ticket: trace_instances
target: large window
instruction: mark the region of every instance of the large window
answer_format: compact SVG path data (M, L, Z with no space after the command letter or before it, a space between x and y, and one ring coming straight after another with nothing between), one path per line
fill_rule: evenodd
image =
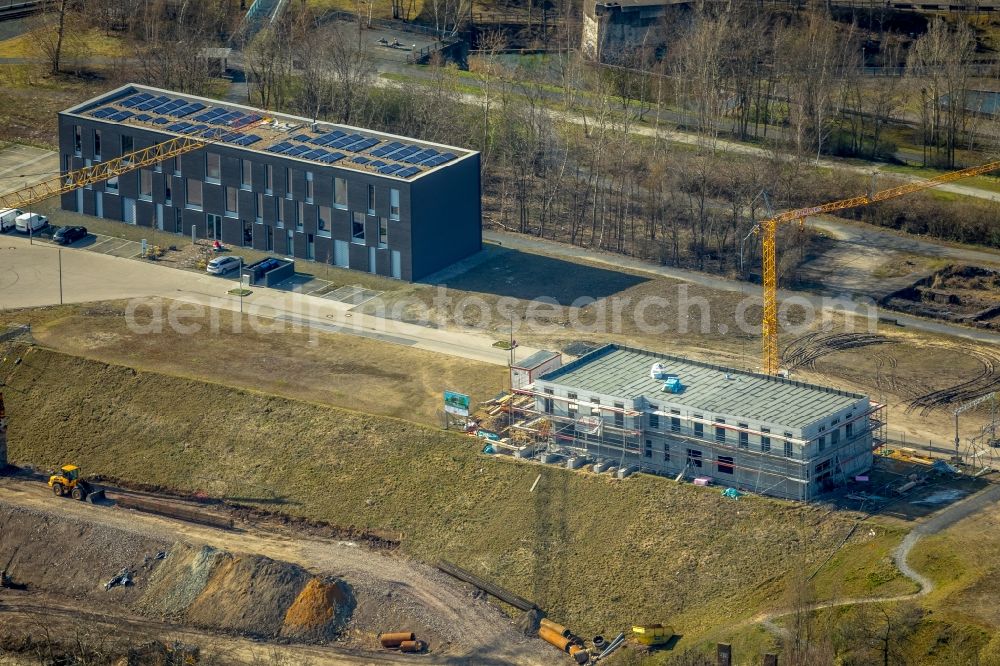
M291 199L293 196L293 173L291 169L286 166L284 170L285 178L285 195L287 199Z
M125 155L134 151L134 141L132 135L123 134L121 137L121 154Z
M379 217L379 237L378 246L381 248L386 248L388 241L388 220L383 217Z
M236 188L227 186L225 189L226 196L225 211L228 217L238 217L238 193Z
M749 434L746 430L750 427L745 423L739 423L738 426L741 429L738 433L738 446L743 449L747 449L749 445Z
M273 194L274 178L274 173L273 166L268 163L265 167L265 194Z
M249 191L252 187L252 163L248 160L241 160L241 188Z
M671 409L671 413L670 426L672 432L681 432L681 420L679 417L680 411L675 409Z
M335 177L334 182L334 207L341 209L347 209L348 205L347 180L343 178Z
M218 183L221 182L221 158L219 154L213 153L207 153L206 162L206 182Z
M791 432L785 432L783 436L787 439L784 443L784 453L785 457L793 457L793 445L791 441L786 441L793 436Z
M734 474L734 458L731 456L719 456L717 460L717 469L718 473L727 474Z
M264 197L264 193L257 193L255 197L255 220L257 224L263 223Z
M704 437L704 424L700 422L693 422L693 432L695 437L702 438Z
M365 244L365 214L356 211L353 216L352 227L352 242L358 244Z
M332 221L332 209L328 206L318 206L318 215L317 226L319 235L329 236L330 234Z
M760 446L761 452L768 453L771 449L771 440L769 436L762 434L760 440ZM762 433L770 433L769 428L762 427L761 430Z
M368 185L368 207L367 211L368 215L375 215L375 189L374 185Z
M314 191L313 172L306 172L306 188L305 199L306 203L313 203Z
M687 463L693 467L702 468L702 452L699 450L691 449L687 449Z
M304 228L304 221L305 215L304 202L298 202L295 217L295 223L296 231L302 232Z
M102 146L102 134L101 130L95 128L94 133L94 160L101 160Z
M146 169L140 169L140 180L139 195L140 199L147 200L147 201L152 199L152 184L153 176L152 172Z
M724 427L716 426L715 429L715 441L719 443L726 443L726 430ZM724 419L718 419L714 420L719 424L723 424L725 423Z
M82 127L77 124L74 128L74 150L75 156L80 157L82 154Z
M168 176L164 178L165 204L168 206L170 206L172 202L171 178Z
M622 428L624 427L624 403L620 402L615 402L613 406L615 409L613 418L615 427Z
M400 194L398 189L390 189L390 219L397 222L400 218Z
M659 430L660 426L659 415L655 413L649 413L649 428L652 430ZM660 408L656 405L650 404L649 407L654 412Z
M284 216L283 212L284 206L284 201L278 197L274 199L275 205L276 225L279 229L284 227Z
M109 178L106 182L105 191L111 194L118 194L119 190L119 178L116 176Z
M191 178L187 179L186 198L186 203L187 207L200 210L203 205L203 183L199 180Z

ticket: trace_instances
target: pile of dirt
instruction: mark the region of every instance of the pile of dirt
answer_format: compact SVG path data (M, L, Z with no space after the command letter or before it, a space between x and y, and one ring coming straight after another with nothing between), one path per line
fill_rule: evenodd
M350 612L353 605L353 596L349 587L343 581L328 578L324 579L314 578L308 581L286 613L280 636L306 641L327 641L336 638L342 622Z
M262 556L235 554L209 547L178 543L173 546L154 575L136 609L147 615L171 620L198 627L227 630L260 638L274 638L280 635L301 640L328 640L336 636L351 610L349 589L338 581L324 582L321 586L301 567L285 562L278 562Z
M66 519L57 515L31 510L0 502L0 569L5 568L16 584L26 586L28 590L54 591L67 598L87 599L104 603L110 601L127 603L140 596L159 562L155 556L169 547L169 542L140 534L93 523ZM130 571L130 583L106 590L105 585L124 570ZM54 503L72 501L53 498Z
M1000 328L1000 272L982 267L965 265L950 265L900 290L889 294L883 302L885 306L912 314L972 325L984 328Z

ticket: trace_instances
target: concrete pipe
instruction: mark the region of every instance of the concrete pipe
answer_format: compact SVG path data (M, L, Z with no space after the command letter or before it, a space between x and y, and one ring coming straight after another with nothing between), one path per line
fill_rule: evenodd
M554 646L561 651L567 652L570 645L570 640L549 627L543 626L539 628L538 635L539 637Z
M602 649L606 646L606 642L605 638L602 635L598 635L593 638L593 643L595 648Z
M410 653L422 652L426 648L426 644L420 640L409 640L407 641L402 641L399 646L401 652Z
M415 634L412 632L389 632L380 634L379 638L382 646L388 648L393 648L400 647L403 642L411 642L415 640Z
M548 628L564 637L569 637L571 632L563 625L554 622L544 617L540 622L540 626Z

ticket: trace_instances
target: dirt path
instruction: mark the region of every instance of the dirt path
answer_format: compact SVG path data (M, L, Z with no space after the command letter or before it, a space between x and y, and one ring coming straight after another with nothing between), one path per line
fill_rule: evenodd
M483 600L472 598L470 589L460 585L432 567L395 555L372 551L354 542L271 532L251 527L229 531L124 509L54 499L43 484L6 478L0 480L0 502L50 513L56 500L60 516L172 540L182 540L235 552L251 553L297 564L314 574L336 575L350 583L359 602L348 629L353 635L363 637L374 647L374 634L387 628L379 625L416 616L429 629L443 637L442 645L427 658L432 662L470 660L475 663L518 664L530 665L552 663L540 641L525 638L516 631L511 620ZM372 653L356 652L367 655L354 663L369 663ZM171 631L187 630L174 626ZM149 622L132 618L132 622Z
M918 585L920 589L913 593L883 597L852 598L833 600L811 604L800 610L806 612L855 605L913 600L928 595L934 588L933 581L917 571L909 564L908 557L914 546L925 536L935 534L944 530L965 518L995 503L1000 500L1000 485L993 485L987 489L960 502L951 505L911 530L893 552L893 561L902 574ZM795 610L782 610L760 614L743 624L759 624L772 633L780 637L788 637L788 630L775 624L774 620L799 612Z

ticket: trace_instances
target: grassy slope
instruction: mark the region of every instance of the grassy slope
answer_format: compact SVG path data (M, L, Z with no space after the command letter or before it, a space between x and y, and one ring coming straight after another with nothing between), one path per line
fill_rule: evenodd
M254 503L254 497L282 510L343 524L402 531L406 552L426 561L445 556L489 576L530 598L584 634L614 631L637 619L668 619L691 641L781 602L786 579L796 571L814 568L846 534L852 517L810 507L746 496L737 502L720 497L717 489L700 489L645 475L623 482L550 468L487 459L468 438L405 422L85 360L37 348L26 354L7 390L12 460L46 467L73 460L89 471L192 491L197 490ZM864 548L868 530L862 530L848 549ZM533 493L528 491L539 473L542 477Z

